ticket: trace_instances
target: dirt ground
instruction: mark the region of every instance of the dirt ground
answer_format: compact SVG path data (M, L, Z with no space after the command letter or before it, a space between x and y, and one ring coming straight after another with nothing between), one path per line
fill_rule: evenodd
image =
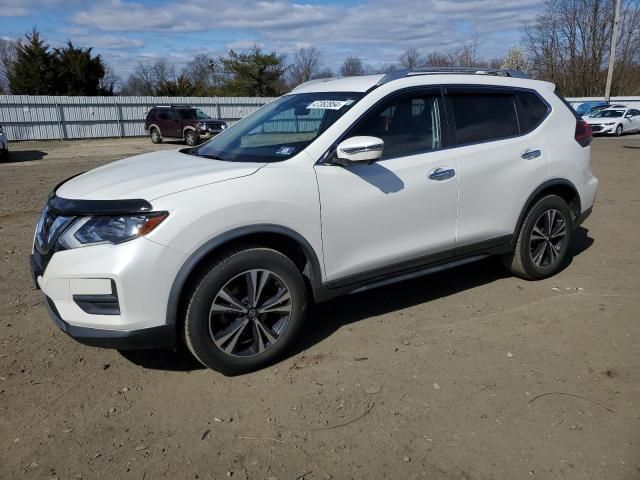
M159 148L178 148L177 144L156 146L145 139L21 143L12 145L15 163L0 164L0 478L235 479L415 478L442 479L640 479L640 134L618 138L597 138L593 147L594 171L601 183L594 212L574 238L571 264L554 278L532 283L506 276L496 260L485 261L367 293L341 298L314 308L298 350L277 365L252 374L230 378L201 368L184 353L157 351L124 353L81 346L59 331L46 315L41 293L32 288L27 261L39 208L54 185L70 175L130 155Z

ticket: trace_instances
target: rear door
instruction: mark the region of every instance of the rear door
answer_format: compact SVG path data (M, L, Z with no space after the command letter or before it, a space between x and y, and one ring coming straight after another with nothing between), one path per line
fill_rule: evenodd
M521 210L530 193L547 179L549 174L549 158L545 141L540 127L550 108L534 91L497 87L451 86L446 89L447 112L452 121L452 133L460 174L460 193L457 232L457 247L459 253L478 247L488 247L506 243L513 233Z
M169 110L169 120L171 132L171 136L178 138L183 138L183 121L181 116L179 112L173 109Z

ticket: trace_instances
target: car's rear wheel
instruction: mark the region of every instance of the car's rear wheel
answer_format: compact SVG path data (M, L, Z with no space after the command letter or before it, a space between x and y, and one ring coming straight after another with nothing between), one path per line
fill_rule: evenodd
M188 130L185 134L185 143L189 146L194 146L197 144L198 140L198 135L192 130Z
M212 264L196 281L186 311L184 333L186 344L195 357L204 365L225 374L236 374L254 370L272 363L290 346L300 329L306 313L306 291L303 277L294 263L284 255L274 250L265 248L249 248L231 252Z
M615 136L620 137L623 133L623 127L622 125L618 125L615 130Z
M553 275L560 269L566 256L571 239L572 231L571 212L567 204L561 197L554 195L549 195L538 200L528 212L518 234L515 249L512 253L503 257L504 262L507 267L514 275L531 280L543 279Z
M162 143L162 137L160 132L158 128L153 128L150 133L150 137L153 144L158 144Z

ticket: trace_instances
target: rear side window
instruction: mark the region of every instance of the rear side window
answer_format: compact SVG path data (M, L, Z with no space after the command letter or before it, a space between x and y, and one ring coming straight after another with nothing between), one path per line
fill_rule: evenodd
M158 118L161 120L167 120L171 117L169 117L169 112L166 110L160 110L158 113Z
M157 111L156 109L153 109L149 111L147 116L147 120L154 120L156 119L156 115Z
M518 113L519 117L521 133L524 134L533 130L540 124L547 114L548 108L546 104L535 93L527 91L517 91L516 94L520 104Z
M447 94L455 121L456 144L464 144L496 140L518 135L519 130L513 94L509 92L453 92Z

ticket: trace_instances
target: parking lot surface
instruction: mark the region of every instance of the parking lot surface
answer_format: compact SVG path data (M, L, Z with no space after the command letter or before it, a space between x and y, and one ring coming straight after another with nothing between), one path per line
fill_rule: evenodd
M40 292L33 289L28 267L34 225L41 206L54 185L71 175L120 158L157 149L180 148L178 144L152 145L147 138L11 144L14 162L0 165L0 478L169 479L195 478L364 479L380 478L477 479L637 479L640 472L640 135L595 139L592 149L593 169L601 183L593 214L573 238L571 263L556 277L533 283L507 276L498 261L491 259L370 292L341 298L314 308L297 350L278 364L252 374L230 378L201 368L184 352L151 351L122 353L86 347L71 340L48 319Z

